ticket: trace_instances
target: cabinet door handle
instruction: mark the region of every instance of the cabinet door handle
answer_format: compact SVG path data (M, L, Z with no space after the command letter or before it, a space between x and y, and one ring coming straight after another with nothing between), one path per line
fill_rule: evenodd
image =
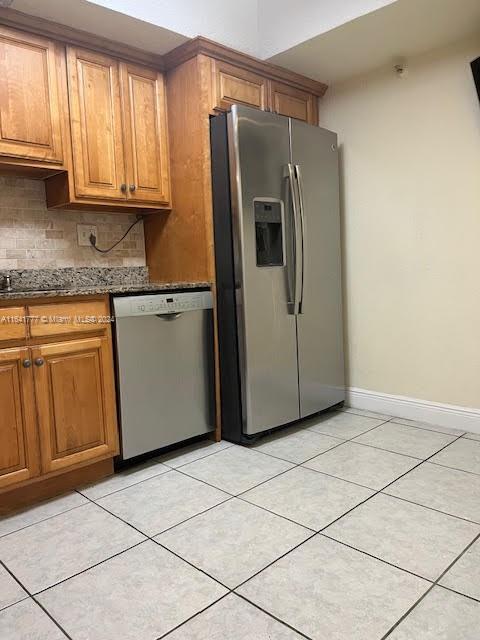
M129 188L130 192L134 193L133 192L136 190L136 185L134 184L130 184Z
M24 368L30 368L32 364L32 361L29 359L24 359L22 364Z
M122 183L120 187L120 190L123 192L121 193L126 193L127 189L127 185L124 183Z
M38 358L36 358L34 362L36 366L40 367L41 366L44 364L44 359L40 357Z

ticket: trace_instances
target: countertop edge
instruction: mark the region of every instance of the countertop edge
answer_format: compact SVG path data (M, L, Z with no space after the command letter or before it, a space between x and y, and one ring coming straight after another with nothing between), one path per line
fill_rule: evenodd
M110 295L131 293L132 294L145 294L166 291L186 289L203 289L212 287L213 282L174 282L170 283L150 282L145 283L122 285L107 284L103 285L83 287L79 287L70 289L59 289L45 290L0 292L0 303L18 299L41 298L72 297L99 295L109 294Z

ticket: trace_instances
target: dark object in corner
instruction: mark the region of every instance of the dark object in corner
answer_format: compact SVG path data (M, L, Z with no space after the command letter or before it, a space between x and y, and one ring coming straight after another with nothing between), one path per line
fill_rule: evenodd
M480 57L479 57L471 62L471 67L476 87L479 99L480 101Z

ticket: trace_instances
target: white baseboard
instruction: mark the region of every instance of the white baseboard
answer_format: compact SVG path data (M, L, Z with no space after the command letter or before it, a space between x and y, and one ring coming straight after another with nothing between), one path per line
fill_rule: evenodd
M408 397L393 395L351 387L346 389L346 404L351 407L385 414L393 416L472 432L480 434L480 409L459 406L427 401Z

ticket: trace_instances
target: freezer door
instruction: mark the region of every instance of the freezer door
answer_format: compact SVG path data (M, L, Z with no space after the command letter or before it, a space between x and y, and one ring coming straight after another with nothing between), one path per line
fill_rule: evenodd
M314 127L292 119L291 126L292 162L295 168L303 205L303 283L300 301L300 312L297 318L299 373L300 411L302 417L327 408L344 400L344 370L342 304L338 165L337 135L320 127Z
M236 298L243 422L244 434L253 434L299 419L297 351L295 315L289 309L289 290L294 278L288 276L292 266L292 216L290 203L285 204L288 187L289 141L289 124L287 118L240 106L234 106L228 117L229 159L230 163Z

